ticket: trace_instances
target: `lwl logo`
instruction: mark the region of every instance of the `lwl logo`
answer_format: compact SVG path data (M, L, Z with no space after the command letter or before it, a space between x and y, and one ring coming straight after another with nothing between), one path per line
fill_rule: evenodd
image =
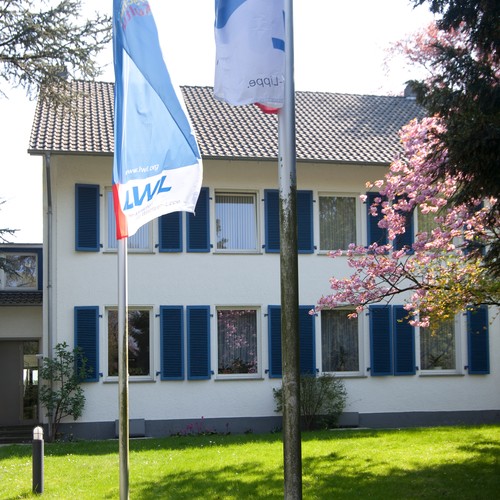
M153 199L153 197L161 193L166 193L171 190L171 186L164 186L166 178L164 174L155 184L153 188L151 183L146 184L141 192L139 191L139 187L135 186L126 191L125 205L123 210L129 210L135 207L141 206L145 200L149 202Z

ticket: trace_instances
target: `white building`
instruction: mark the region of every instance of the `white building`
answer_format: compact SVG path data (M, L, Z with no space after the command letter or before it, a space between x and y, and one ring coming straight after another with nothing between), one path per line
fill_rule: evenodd
M179 432L193 424L230 432L271 430L281 425L275 410L272 389L280 386L280 296L277 137L276 117L263 114L255 106L232 108L214 100L209 87L183 87L183 94L197 135L204 162L203 187L195 214L172 213L145 226L129 241L130 414L133 433L151 436ZM328 277L349 275L345 260L327 258L327 251L378 237L360 198L366 182L382 178L389 164L399 150L398 129L421 112L410 98L297 92L297 153L301 369L344 377L349 401L341 423L362 426L399 426L500 421L500 321L492 312L482 311L471 319L462 314L437 337L393 320L401 313L401 304L372 308L355 320L346 320L344 311L324 312L316 316L307 314L321 296L329 292ZM76 113L57 112L38 102L29 151L44 158L44 263L43 354L60 342L82 346L95 372L85 386L86 404L81 420L66 423L63 431L86 437L114 437L118 406L116 328L117 284L117 253L110 191L113 147L113 84L74 82Z

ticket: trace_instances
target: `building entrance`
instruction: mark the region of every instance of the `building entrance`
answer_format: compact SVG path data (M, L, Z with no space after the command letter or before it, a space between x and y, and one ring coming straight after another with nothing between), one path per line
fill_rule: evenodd
M0 425L26 425L38 422L38 360L36 355L38 351L38 341L0 341Z

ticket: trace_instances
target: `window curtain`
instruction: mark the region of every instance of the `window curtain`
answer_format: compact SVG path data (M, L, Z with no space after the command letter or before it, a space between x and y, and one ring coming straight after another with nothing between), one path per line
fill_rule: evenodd
M150 312L145 310L140 310L128 309L128 334L129 376L141 376L150 375ZM118 376L118 361L119 357L118 348L118 310L108 310L108 376Z
M321 311L322 340L322 369L324 372L345 371L359 371L358 319L350 319L346 316L352 311L342 310L334 310L330 311Z
M218 374L246 373L256 373L258 369L257 350L257 316L255 310L218 310L217 314L218 322Z
M347 249L350 243L356 243L356 207L355 198L349 197L323 196L320 200L320 250L327 250Z
M217 249L234 250L257 250L257 245L255 194L224 194L216 194L216 217Z
M456 369L455 342L455 337L454 320L450 320L440 325L437 329L425 328L420 328L421 369L425 370L440 369Z

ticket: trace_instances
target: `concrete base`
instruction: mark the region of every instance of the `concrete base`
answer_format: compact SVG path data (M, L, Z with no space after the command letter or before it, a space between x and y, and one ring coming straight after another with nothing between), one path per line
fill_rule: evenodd
M183 435L213 433L225 434L262 433L282 431L282 419L280 415L271 417L239 418L223 418L187 420L160 420L130 419L130 437L164 437L174 435ZM496 424L500 423L500 410L486 410L482 411L434 412L411 412L371 414L345 413L340 417L339 427L388 428L396 428L465 425ZM117 420L109 422L82 423L78 422L61 424L59 429L65 440L80 439L91 439L95 440L116 438L118 434Z

